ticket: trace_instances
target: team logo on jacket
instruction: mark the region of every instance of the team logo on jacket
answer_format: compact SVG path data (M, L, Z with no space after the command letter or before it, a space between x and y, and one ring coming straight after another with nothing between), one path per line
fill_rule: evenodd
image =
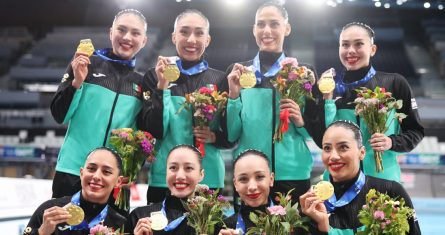
M66 72L63 76L61 81L62 83L68 80L69 76L68 72L67 74Z
M144 91L143 94L143 99L145 100L149 100L150 99L150 95L151 95L150 91Z
M134 95L138 97L140 97L142 94L142 89L140 85L133 83L133 87Z

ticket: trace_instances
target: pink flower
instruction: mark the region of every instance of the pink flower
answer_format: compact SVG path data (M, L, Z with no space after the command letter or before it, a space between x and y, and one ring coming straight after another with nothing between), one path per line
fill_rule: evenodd
M311 91L312 89L312 85L308 82L303 84L303 88L307 91Z
M285 67L284 66L289 64L290 65L293 67L297 67L298 66L298 62L296 58L291 57L287 57L283 59L280 64L281 64L281 67Z
M381 229L384 229L386 227L386 223L384 222L383 221L380 225Z
M286 211L285 210L282 206L271 206L273 207L268 207L267 209L270 213L272 215L286 215Z
M385 217L385 215L383 211L378 210L374 212L374 218L377 219L383 220Z
M109 230L108 230L107 226L103 226L102 224L98 224L96 225L90 229L90 235L104 234L104 235L108 234Z
M294 71L290 71L288 74L288 78L286 78L290 81L296 80L298 77L298 73L295 72L297 71L292 70Z

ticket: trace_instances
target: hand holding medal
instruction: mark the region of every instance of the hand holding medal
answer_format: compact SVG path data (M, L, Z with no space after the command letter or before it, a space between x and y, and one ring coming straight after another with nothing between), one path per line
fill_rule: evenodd
M71 226L74 226L80 224L84 219L84 212L82 208L78 206L71 203L69 203L63 207L71 216L71 218L67 220L67 224Z
M252 66L248 66L250 67L246 67L244 71L241 75L239 79L240 86L244 88L251 88L255 86L256 84L256 77L252 70Z
M92 43L91 39L82 39L79 44L77 48L76 54L77 53L81 53L85 54L89 57L93 54L94 50L94 47Z
M162 212L163 211L159 211L157 212L152 212L150 216L151 222L151 229L157 231L163 230L168 224L168 220Z
M177 57L168 57L169 63L169 64L165 66L163 74L165 79L170 82L174 82L175 81L179 78L180 74L180 71L177 65L176 64Z
M329 69L322 74L320 79L318 83L318 87L320 91L324 94L328 94L332 92L335 88L335 79L334 81L335 74L335 70L332 68Z
M320 182L313 186L313 188L312 188L315 194L318 198L319 199L324 201L330 198L334 193L334 188L332 184L328 181L320 181Z

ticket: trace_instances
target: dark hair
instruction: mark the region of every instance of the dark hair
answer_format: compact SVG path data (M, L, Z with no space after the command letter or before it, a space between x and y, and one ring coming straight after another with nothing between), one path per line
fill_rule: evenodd
M119 175L121 175L122 169L122 160L119 154L114 150L110 148L103 146L104 147L99 147L92 150L87 154L86 160L91 156L97 151L100 150L104 150L110 152L114 157L116 161L119 173Z
M270 165L270 162L266 154L259 150L253 149L247 149L241 152L240 152L236 158L233 163L233 166L234 168L236 164L239 160L248 155L253 155L258 156L266 161L268 166Z
M274 7L278 10L285 20L286 24L288 22L288 18L289 19L287 10L285 9L283 5L278 2L272 1L271 1L263 4L257 8L256 15L264 8L269 7Z
M344 26L343 27L341 31L342 32L347 29L353 26L357 26L365 30L368 34L368 35L371 39L372 45L374 42L375 33L374 31L369 25L359 22L352 22L350 23L349 23Z
M331 127L342 127L344 128L352 131L354 135L354 138L357 142L359 148L361 148L363 145L363 140L362 133L359 126L355 123L351 121L347 120L338 120L336 121L335 121L328 126L326 130L330 128Z
M125 14L131 14L137 16L143 21L144 25L144 31L147 32L147 21L144 15L139 11L135 9L126 9L119 11L115 16L113 22L113 26L115 22L120 16L121 16Z
M174 22L174 27L173 31L177 30L176 29L177 24L181 18L185 16L185 15L192 14L196 14L203 18L205 20L206 24L206 29L205 29L208 34L210 29L210 24L208 19L203 13L198 10L194 9L186 9L186 10L179 14L176 18Z
M167 161L171 154L171 153L177 149L183 148L191 150L195 155L198 160L201 170L202 168L202 156L199 150L194 146L186 144L181 144L173 147L169 152L167 156L166 161Z

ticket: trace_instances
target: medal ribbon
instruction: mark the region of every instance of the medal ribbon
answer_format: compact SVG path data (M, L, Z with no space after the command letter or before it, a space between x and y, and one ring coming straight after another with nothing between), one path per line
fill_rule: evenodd
M239 235L244 235L246 231L246 228L245 223L242 217L241 212L243 206L242 203L238 212L237 218L236 229L239 233ZM275 206L274 205L273 200L269 199L270 203L269 202L269 207Z
M184 69L182 66L182 61L179 59L175 61L181 73L188 75L194 75L202 72L208 69L208 65L207 61L203 60L199 63L187 69Z
M84 219L79 225L73 226L70 227L70 230L84 230L89 229L93 227L103 221L104 221L108 211L108 205L106 205L104 209L93 219L92 219L90 223L87 223ZM71 203L75 205L80 206L80 192L79 190L73 197L72 196Z
M253 62L254 72L256 77L257 83L255 84L260 84L262 80L262 78L267 77L272 77L276 75L281 68L281 62L285 57L284 53L282 53L275 63L270 67L268 71L264 74L261 73L261 68L259 56L259 51L253 60Z
M112 50L111 48L106 48L102 49L99 49L94 51L94 54L98 56L107 61L109 61L125 65L131 68L134 68L136 64L136 58L134 57L133 59L129 60L124 60L112 59L108 57Z
M365 176L364 174L361 170L358 178L354 184L349 188L339 200L336 199L335 193L326 201L324 203L327 209L328 213L330 213L336 209L334 208L341 207L350 203L359 193L363 187L365 183Z
M344 77L344 70L340 75L335 77L335 84L336 82L335 93L337 95L342 95L348 90L352 88L355 88L364 84L370 80L376 73L376 71L371 65L371 67L366 75L361 79L357 81L350 83L344 83L343 79Z
M185 215L181 215L183 216L179 217L168 224L164 229L165 232L171 231L177 228L185 218L187 216ZM165 217L167 218L165 207L165 205L166 199L164 199L162 203L162 208L161 210Z

